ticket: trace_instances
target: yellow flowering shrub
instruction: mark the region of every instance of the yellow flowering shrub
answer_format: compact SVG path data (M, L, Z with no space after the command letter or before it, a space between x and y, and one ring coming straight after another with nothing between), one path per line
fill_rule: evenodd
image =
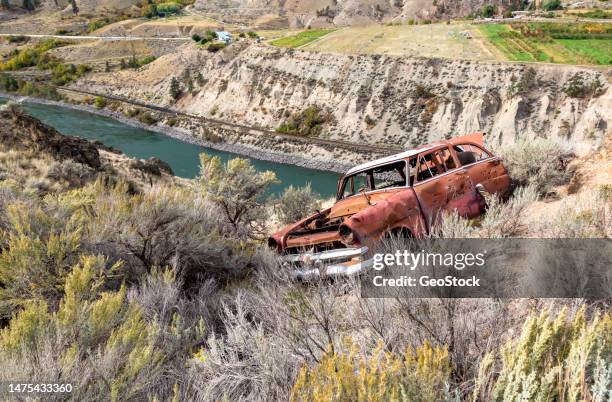
M291 400L296 401L377 401L399 400L428 401L440 399L446 392L450 371L449 357L447 349L438 346L434 347L427 342L414 350L409 347L404 356L384 351L381 343L369 357L359 356L356 345L349 340L347 344L348 353L336 353L329 350L317 365L311 368L303 367L294 385Z

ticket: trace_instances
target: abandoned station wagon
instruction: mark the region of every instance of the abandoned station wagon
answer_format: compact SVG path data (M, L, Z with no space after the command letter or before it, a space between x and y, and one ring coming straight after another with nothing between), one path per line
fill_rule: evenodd
M426 145L415 149L360 165L351 169L339 180L336 204L332 207L313 214L272 234L268 240L269 246L281 253L284 262L295 267L297 276L305 279L318 276L348 275L357 273L369 267L372 262L364 258L369 248L379 239L388 234L399 234L412 237L421 237L431 231L445 212L455 212L464 217L471 218L482 214L485 208L485 194L504 196L510 187L510 179L500 159L483 147L483 132L468 135Z

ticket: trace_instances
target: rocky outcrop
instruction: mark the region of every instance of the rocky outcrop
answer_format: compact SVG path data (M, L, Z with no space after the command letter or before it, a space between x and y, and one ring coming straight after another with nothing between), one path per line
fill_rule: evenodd
M9 151L24 155L26 159L54 160L59 163L50 164L47 172L45 170L43 179L58 180L69 186L81 186L98 178L108 183L115 183L119 180L127 182L129 192L137 192L156 183L171 183L182 186L186 180L174 176L171 168L166 162L154 157L144 160L130 158L120 152L97 141L91 141L77 137L64 135L25 113L16 104L10 103L0 107L0 151L4 152ZM49 191L48 186L38 188L42 191ZM28 163L24 169L31 168L32 164Z
M260 45L235 44L213 55L188 43L175 53L162 57L141 70L91 76L79 82L77 86L99 92L111 93L175 108L191 113L275 130L288 116L313 105L329 111L333 117L321 136L348 141L408 147L468 132L483 131L488 132L488 141L498 144L514 142L519 137L531 138L539 136L567 139L587 147L598 142L611 127L612 94L606 74L600 70L562 65L527 64L397 57L378 55L338 55L281 49ZM172 76L181 79L186 90L185 70L193 80L193 91L182 95L177 101L171 98L169 89ZM578 75L583 85L598 90L572 97L568 88Z
M14 107L5 107L0 112L0 142L5 146L16 149L26 149L49 154L55 159L59 161L71 160L97 170L102 166L97 146L90 141L76 137L63 135L53 128L28 115L23 113Z

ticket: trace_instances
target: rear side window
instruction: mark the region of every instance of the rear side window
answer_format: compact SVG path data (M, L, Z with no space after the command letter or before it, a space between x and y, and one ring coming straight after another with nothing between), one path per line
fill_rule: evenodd
M428 179L456 168L456 164L450 152L447 148L443 148L419 157L418 164L417 182L421 182Z
M491 157L492 155L478 146L471 144L460 144L453 147L462 166L466 166Z

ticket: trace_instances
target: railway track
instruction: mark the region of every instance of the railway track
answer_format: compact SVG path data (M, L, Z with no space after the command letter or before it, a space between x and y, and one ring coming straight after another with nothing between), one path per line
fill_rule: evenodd
M382 145L364 144L357 144L349 142L337 140L306 137L282 133L278 133L274 131L220 120L183 112L170 108L146 103L121 96L102 93L67 87L60 87L58 90L93 96L99 96L105 98L160 112L177 116L183 116L209 124L224 128L245 130L249 132L255 132L261 135L301 142L307 144L313 144L338 147L361 152L373 152L390 155L404 151L401 148Z

